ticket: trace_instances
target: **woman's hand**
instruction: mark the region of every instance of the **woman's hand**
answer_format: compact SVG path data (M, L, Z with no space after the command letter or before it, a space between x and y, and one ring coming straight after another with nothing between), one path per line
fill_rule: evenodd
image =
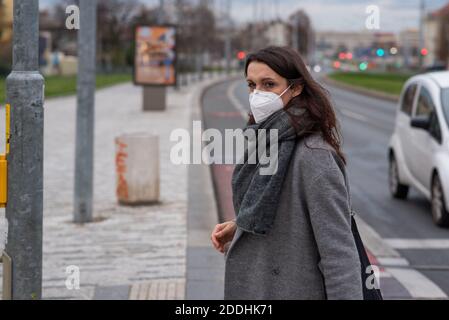
M230 242L233 238L236 230L237 228L235 221L228 221L221 224L217 224L214 229L211 236L211 239L215 249L222 253L224 253L224 248L226 243Z

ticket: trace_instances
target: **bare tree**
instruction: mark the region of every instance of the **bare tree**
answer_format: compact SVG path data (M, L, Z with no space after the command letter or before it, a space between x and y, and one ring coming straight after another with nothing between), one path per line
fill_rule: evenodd
M133 63L134 51L134 29L137 24L156 24L159 9L154 7L150 8L136 0L98 0L98 43L97 56L103 66L121 66ZM175 12L171 17L167 13L163 14L168 17L168 22L178 26L178 38L177 50L182 55L193 55L205 52L209 52L218 54L224 50L217 33L216 24L216 18L209 6L209 1L203 0L198 3L194 3L189 0L173 0ZM47 23L43 23L52 31L54 46L68 48L68 43L76 43L76 32L69 32L59 23L65 23L66 14L64 9L70 4L77 4L78 0L61 0L53 9ZM58 21L54 25L50 21Z
M127 65L126 52L130 50L130 46L132 45L133 33L132 23L134 18L138 12L140 6L137 0L98 0L98 14L97 18L98 30L98 56L101 61L105 62L109 65L120 66Z
M175 23L178 27L178 53L184 58L181 62L181 66L187 64L192 65L193 63L192 59L196 56L207 52L212 55L219 53L218 52L224 50L217 36L216 18L207 1L200 1L200 4L194 5L191 1L183 0L176 0L175 2L176 12ZM185 59L191 59L187 63Z

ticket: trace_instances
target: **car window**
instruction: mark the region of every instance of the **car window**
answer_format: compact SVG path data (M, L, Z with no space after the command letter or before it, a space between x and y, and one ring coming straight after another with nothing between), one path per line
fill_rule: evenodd
M411 84L407 89L404 95L401 107L401 111L402 111L408 115L411 115L413 106L414 98L416 93L417 85L415 84Z
M432 98L429 91L423 86L421 88L416 111L415 115L418 117L430 117L430 116L435 108L434 109L434 104L432 100Z
M443 113L444 113L447 125L449 126L449 88L447 88L442 90L442 99L441 97L442 103Z
M442 135L440 125L436 111L435 110L431 113L430 118L430 122L429 131L430 135L434 138L440 143L442 142Z

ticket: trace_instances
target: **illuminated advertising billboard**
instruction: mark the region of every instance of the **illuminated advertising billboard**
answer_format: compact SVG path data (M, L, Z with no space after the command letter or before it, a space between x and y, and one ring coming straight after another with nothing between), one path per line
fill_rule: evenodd
M176 84L176 28L172 26L137 26L135 33L135 39L136 45L135 56L134 81L137 85L152 86L172 86Z

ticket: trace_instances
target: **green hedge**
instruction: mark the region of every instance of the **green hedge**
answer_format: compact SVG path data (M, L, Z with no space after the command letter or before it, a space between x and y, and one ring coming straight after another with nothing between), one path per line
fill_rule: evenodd
M45 98L52 97L63 96L76 94L76 85L77 80L76 76L50 76L45 78ZM96 85L97 88L102 88L110 86L121 83L132 81L132 74L102 74L98 75L97 74ZM0 78L0 102L2 105L5 101L5 78Z
M369 73L347 72L339 72L328 75L330 78L337 81L354 86L360 87L389 94L400 95L403 85L412 74L379 73Z

